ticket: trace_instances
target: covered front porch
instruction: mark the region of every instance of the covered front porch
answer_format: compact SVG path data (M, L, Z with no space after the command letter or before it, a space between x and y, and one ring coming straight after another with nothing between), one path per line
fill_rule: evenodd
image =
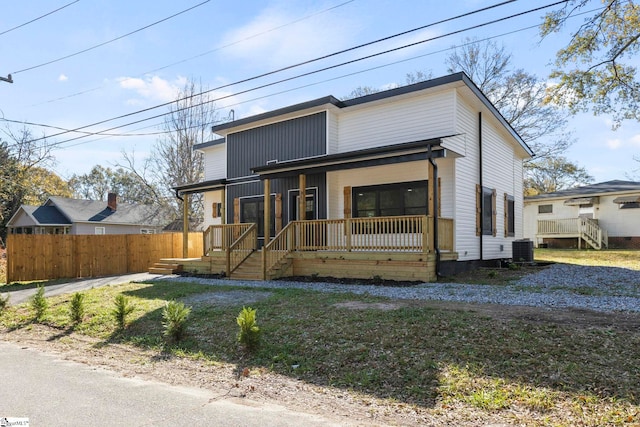
M190 272L221 274L229 278L263 280L294 276L323 276L372 279L431 281L437 277L440 261L457 260L454 245L454 220L441 216L440 189L441 185L436 160L446 157L446 151L440 147L441 137L377 148L293 161L276 162L253 168L253 180L221 180L176 188L176 193L185 196L194 191L215 191L220 194L217 219L223 223L210 225L204 234L204 253L201 260L181 263L183 270Z
M416 215L412 216L291 221L273 240L258 250L257 224L234 224L210 226L203 235L204 256L200 259L184 259L178 261L184 271L205 274L220 274L232 279L268 280L282 277L301 276L327 276L343 278L430 281L435 280L438 260L455 260L457 255L453 250L453 219L438 218L438 231L435 232L434 217ZM438 248L433 244L436 234L439 242Z

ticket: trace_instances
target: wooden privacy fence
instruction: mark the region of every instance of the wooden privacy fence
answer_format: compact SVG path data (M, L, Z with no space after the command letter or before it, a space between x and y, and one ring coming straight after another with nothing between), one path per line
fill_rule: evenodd
M152 264L162 258L182 258L183 237L181 233L166 233L149 235L138 234L118 235L9 235L7 241L7 283L18 281L41 280L64 278L95 277L142 272L147 271ZM189 257L201 257L203 252L203 242L202 233L189 233Z

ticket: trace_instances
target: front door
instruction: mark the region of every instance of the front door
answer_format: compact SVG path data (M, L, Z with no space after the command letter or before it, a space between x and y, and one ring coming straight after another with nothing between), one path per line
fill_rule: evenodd
M299 205L300 198L298 190L290 192L289 209L289 221L300 220L312 220L317 219L317 205L316 201L317 197L317 188L306 189L306 194L305 211L303 216L300 215L300 203Z
M261 247L264 245L264 199L263 195L258 197L240 198L240 219L242 223L255 223L257 226L258 242L258 246ZM275 236L275 197L271 195L271 222L270 235Z

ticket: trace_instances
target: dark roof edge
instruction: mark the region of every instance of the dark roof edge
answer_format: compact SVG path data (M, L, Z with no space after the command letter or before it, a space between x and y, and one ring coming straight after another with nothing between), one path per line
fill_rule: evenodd
M330 95L309 101L289 106L252 116L213 126L212 130L214 133L218 131L236 127L255 122L307 109L327 104L331 104L340 107L344 103L333 96Z
M197 144L194 144L193 148L194 150L198 150L218 145L225 143L226 139L224 138L218 138L210 141Z
M222 178L224 179L219 179L187 184L171 187L175 191L181 194L187 194L199 192L203 190L211 189L220 188L224 187L227 182L226 178Z
M252 172L259 174L263 172L267 172L284 168L306 166L330 161L356 158L373 155L391 153L421 147L425 147L429 145L436 146L440 145L442 139L456 135L448 135L434 138L378 147L364 149L315 157L307 159L287 161L266 165L251 168Z

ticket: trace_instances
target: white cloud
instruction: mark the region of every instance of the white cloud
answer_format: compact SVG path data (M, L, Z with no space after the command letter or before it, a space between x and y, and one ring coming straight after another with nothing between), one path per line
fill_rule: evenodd
M616 138L617 139L610 139L606 140L606 144L609 149L614 150L615 150L621 147L622 146L622 142L621 140Z
M147 100L158 102L168 102L176 99L179 92L184 86L186 82L186 78L179 76L174 81L169 81L157 76L147 76L144 78L122 77L117 79L120 87L126 90L131 90L136 92L141 99L130 99L126 102L131 105L142 105Z
M64 74L60 74L59 78L58 76L58 81L63 82L67 81L69 77Z
M630 138L630 141L631 145L636 146L636 147L640 146L640 134L637 134Z
M321 14L296 22L300 17L308 15L315 11L303 11L294 9L288 1L265 9L250 22L243 26L224 34L221 45L234 45L225 50L225 55L232 56L252 64L260 63L269 67L285 66L351 45L353 36L358 30L359 26L353 19L343 15L329 14Z

